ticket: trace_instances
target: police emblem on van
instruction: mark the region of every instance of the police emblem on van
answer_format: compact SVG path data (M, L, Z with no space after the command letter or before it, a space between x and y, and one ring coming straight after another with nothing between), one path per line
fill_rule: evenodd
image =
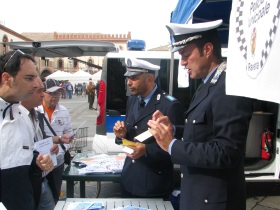
M247 63L247 67L246 72L248 76L255 79L260 74L264 67L268 58L275 39L276 34L278 26L280 13L280 0L275 1L261 0L238 0L236 10L236 37L239 47L239 49Z

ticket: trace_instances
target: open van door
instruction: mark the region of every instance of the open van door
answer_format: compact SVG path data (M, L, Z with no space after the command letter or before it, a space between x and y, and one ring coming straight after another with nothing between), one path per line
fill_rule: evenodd
M52 41L41 41L25 42L21 41L19 42L9 42L1 43L9 46L13 50L19 49L25 53L30 54L37 57L69 57L92 56L105 56L108 52L119 51L118 46L113 43L109 42L102 41L88 40L54 40Z
M105 56L109 52L118 52L119 50L118 46L113 43L109 42L102 41L88 40L54 40L50 41L38 41L26 42L22 41L16 42L6 42L1 44L8 45L11 49L16 50L18 49L22 51L27 54L30 54L35 57L67 57L72 60L75 60L79 62L87 64L89 66L94 67L98 69L102 69L102 67L76 58L82 56Z
M253 108L254 112L250 124L246 147L245 169L246 181L279 181L280 153L279 155L280 139L280 116L279 112L280 104L280 97L279 93L280 85L279 81L280 75L279 67L280 63L279 57L280 33L280 0L272 1L257 1L254 3L250 1L232 0L232 7L230 20L229 41L228 45L229 47L227 63L226 94L249 97L254 100Z

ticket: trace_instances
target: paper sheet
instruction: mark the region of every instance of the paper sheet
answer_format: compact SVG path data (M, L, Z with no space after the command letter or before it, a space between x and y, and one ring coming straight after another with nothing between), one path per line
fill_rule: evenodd
M57 164L56 154L55 156L55 154L51 154L50 151L53 145L53 142L52 137L51 137L35 142L35 150L39 152L41 154L48 154L50 156L53 161L54 166L58 165Z
M139 141L139 142L143 142L142 143L148 139L153 136L149 130L148 130L144 132L135 137L135 139Z

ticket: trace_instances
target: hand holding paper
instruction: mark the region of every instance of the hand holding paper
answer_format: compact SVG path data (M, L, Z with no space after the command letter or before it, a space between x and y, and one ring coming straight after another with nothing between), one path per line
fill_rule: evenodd
M52 137L51 137L35 142L35 150L39 152L39 153L45 155L43 154L48 154L51 158L53 162L54 166L57 165L57 161L56 156L55 154L51 154L51 152L50 152L53 145L53 142Z

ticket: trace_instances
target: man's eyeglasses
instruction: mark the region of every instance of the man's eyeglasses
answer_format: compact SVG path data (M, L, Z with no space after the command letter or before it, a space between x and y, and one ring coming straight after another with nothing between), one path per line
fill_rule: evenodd
M57 91L53 92L44 92L52 96L60 96L61 95L61 91Z
M13 53L5 64L3 68L3 71L5 69L7 65L11 60L14 56L14 55L18 54L22 55L26 54L20 50L15 50L17 51L13 51L15 52Z

